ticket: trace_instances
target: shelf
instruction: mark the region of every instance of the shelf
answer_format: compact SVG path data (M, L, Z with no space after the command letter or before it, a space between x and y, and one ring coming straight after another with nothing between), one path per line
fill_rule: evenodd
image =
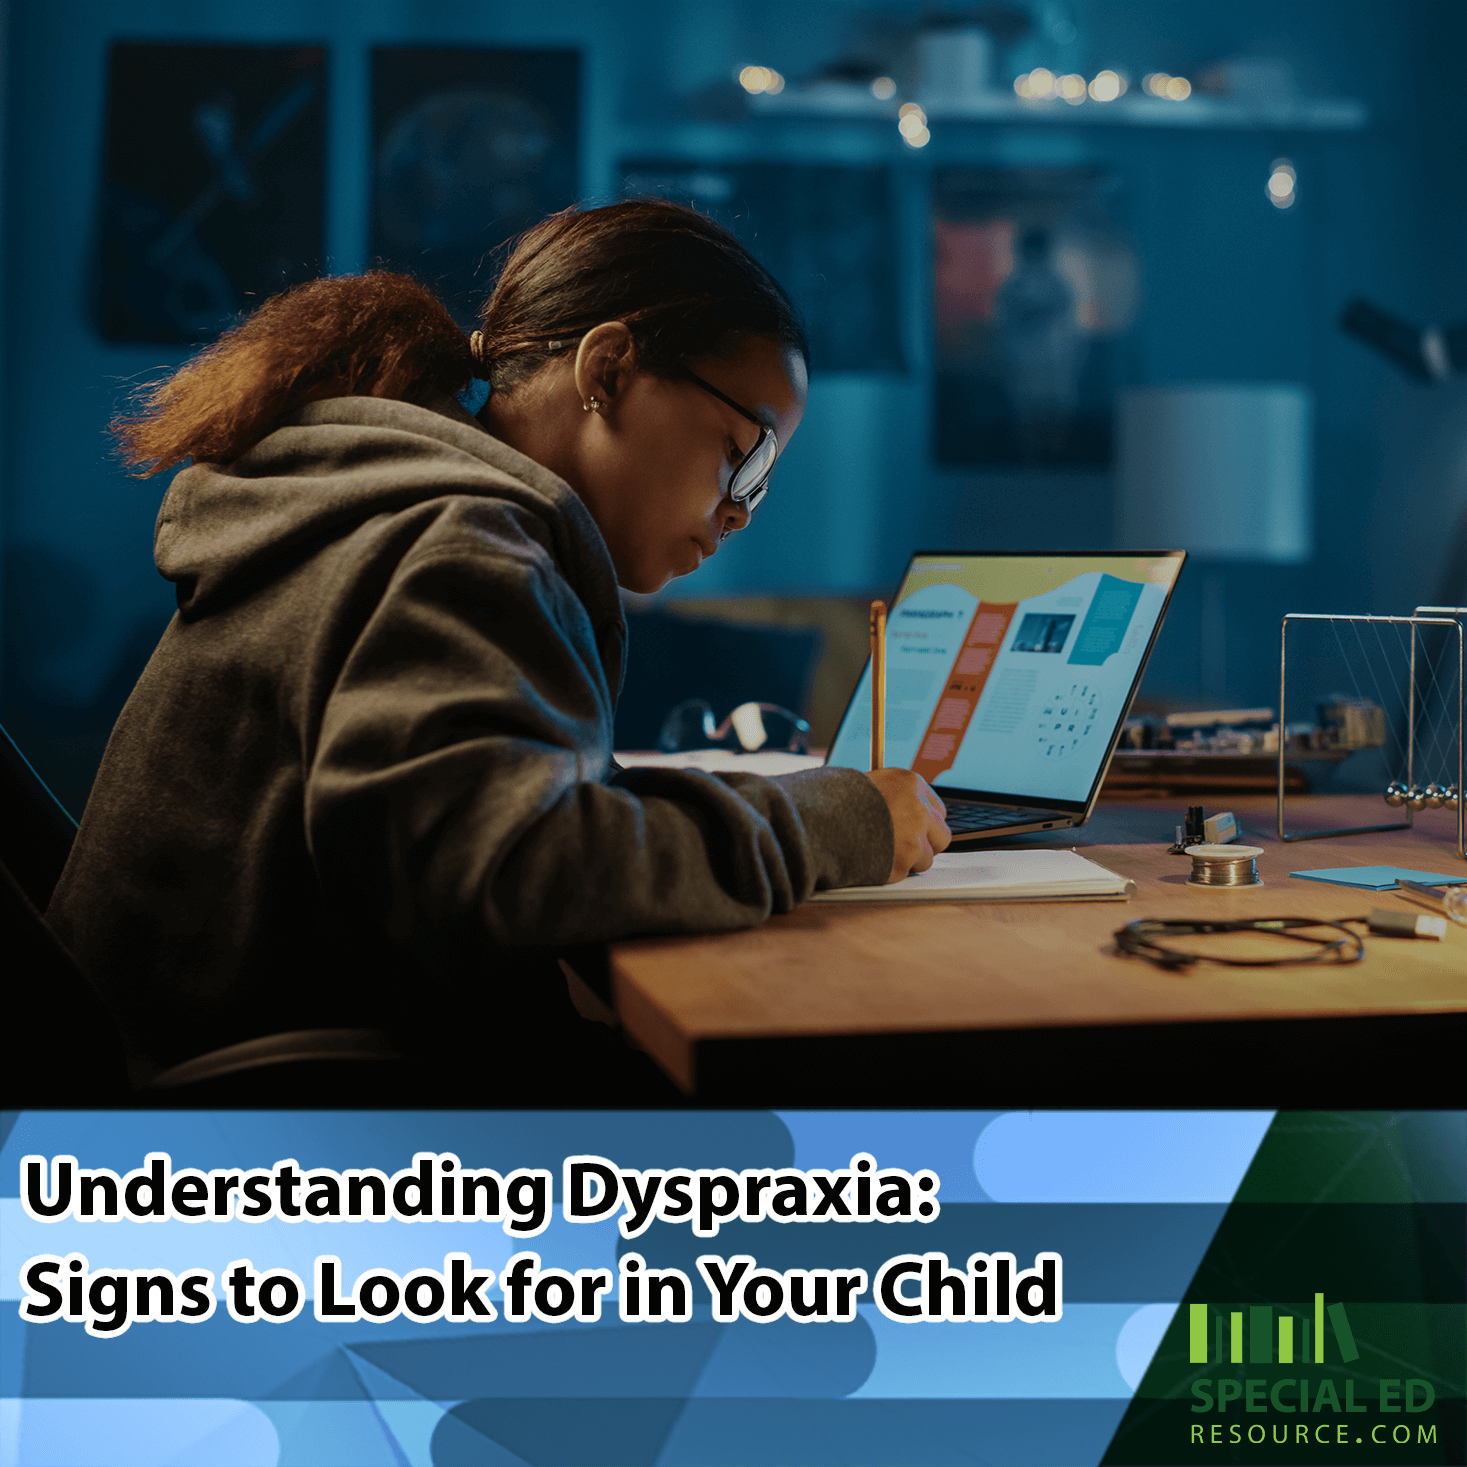
M1351 132L1366 127L1369 112L1363 103L1349 99L1299 98L1270 102L1231 100L1195 95L1183 101L1168 101L1134 93L1110 103L1089 101L1074 106L1061 100L1025 101L1011 94L996 93L960 101L923 105L931 125L961 124L1014 125L1051 128L1108 127L1191 130ZM821 85L749 97L750 115L759 117L895 124L899 101L879 102L862 87Z

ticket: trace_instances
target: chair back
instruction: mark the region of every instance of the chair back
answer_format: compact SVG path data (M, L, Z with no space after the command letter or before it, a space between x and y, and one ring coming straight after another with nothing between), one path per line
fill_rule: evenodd
M0 861L36 910L44 913L70 852L78 826L71 814L62 806L7 733L0 726Z

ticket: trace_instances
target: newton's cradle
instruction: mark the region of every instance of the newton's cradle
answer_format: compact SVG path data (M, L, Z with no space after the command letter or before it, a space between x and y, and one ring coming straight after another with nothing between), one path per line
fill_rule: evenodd
M1277 822L1279 840L1291 842L1412 828L1412 815L1425 809L1447 809L1456 812L1456 854L1466 860L1467 779L1464 774L1464 636L1467 632L1467 607L1419 606L1410 617L1289 613L1284 617L1281 632ZM1333 830L1289 833L1285 826L1285 750L1287 659L1290 624L1303 622L1328 623L1358 698L1370 698L1386 710L1386 760L1399 771L1383 788L1385 805L1406 811L1405 821Z

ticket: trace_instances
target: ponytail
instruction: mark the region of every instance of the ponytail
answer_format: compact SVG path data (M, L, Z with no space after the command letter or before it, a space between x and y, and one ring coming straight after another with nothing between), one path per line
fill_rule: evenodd
M135 414L118 416L110 427L129 466L147 477L189 458L199 462L230 462L312 401L343 396L372 396L422 402L461 390L475 370L467 339L433 293L406 276L376 270L361 276L317 279L274 297L169 377L142 390Z

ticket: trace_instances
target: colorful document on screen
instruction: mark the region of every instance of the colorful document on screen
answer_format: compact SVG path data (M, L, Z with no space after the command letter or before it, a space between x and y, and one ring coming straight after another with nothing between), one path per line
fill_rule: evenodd
M1086 800L1124 709L1180 564L1176 557L1074 556L917 556L892 606L887 625L886 765L914 769L934 785L1048 800ZM869 769L871 689L868 665L831 750L830 764Z

